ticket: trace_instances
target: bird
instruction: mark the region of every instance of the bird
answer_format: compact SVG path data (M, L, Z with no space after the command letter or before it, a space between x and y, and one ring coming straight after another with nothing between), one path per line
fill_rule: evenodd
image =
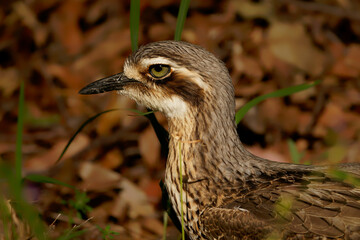
M235 121L235 98L234 89L229 72L224 63L213 54L201 47L187 42L166 40L147 44L142 46L125 60L122 72L93 82L81 89L79 94L95 94L113 91L132 99L148 108L162 112L166 117L168 122L169 140L168 144L169 150L166 165L164 182L172 205L180 222L183 221L184 230L189 239L342 239L360 239L360 188L354 183L346 181L332 174L335 170L356 181L360 180L360 164L356 163L341 164L336 166L316 166L275 162L254 155L247 150L240 140Z

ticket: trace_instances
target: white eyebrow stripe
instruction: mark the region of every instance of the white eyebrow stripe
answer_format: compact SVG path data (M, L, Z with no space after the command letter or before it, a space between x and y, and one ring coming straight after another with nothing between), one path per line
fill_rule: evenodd
M174 68L178 67L178 65L172 61L169 60L169 59L162 57L158 57L154 58L148 58L142 59L139 64L146 68L150 66L150 65L159 64L170 65Z
M186 76L187 76L195 83L200 87L205 90L206 90L208 89L208 85L204 83L200 75L176 64L175 62L169 60L169 59L162 57L158 57L154 58L148 58L142 59L140 63L144 68L148 68L150 66L155 64L159 64L170 65L172 69L179 73L181 73Z
M195 72L193 72L184 67L175 67L172 69L177 72L182 74L183 75L188 77L192 82L196 84L201 88L204 90L208 90L209 88L209 86L203 81L201 76Z

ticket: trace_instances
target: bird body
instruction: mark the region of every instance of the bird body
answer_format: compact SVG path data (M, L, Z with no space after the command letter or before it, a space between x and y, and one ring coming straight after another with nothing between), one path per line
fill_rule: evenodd
M125 95L148 107L163 112L168 120L170 138L168 156L165 175L165 184L175 211L180 221L183 212L186 234L193 239L360 239L360 189L336 179L329 172L329 167L299 165L273 162L253 155L244 148L237 134L235 120L235 106L233 85L227 69L223 63L212 54L198 46L178 41L162 41L143 46L125 61L123 72L90 84L79 92L83 94L92 94L115 90L120 94ZM360 179L360 164L344 164L339 166L340 170L346 172L356 179ZM182 205L179 197L182 192Z

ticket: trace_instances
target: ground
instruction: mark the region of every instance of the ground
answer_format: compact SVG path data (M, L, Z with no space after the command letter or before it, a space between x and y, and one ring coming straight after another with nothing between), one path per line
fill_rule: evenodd
M116 0L100 1L48 0L44 1L17 1L1 3L0 14L1 29L0 42L0 160L9 164L14 164L19 91L20 82L25 82L25 119L22 154L23 160L23 176L36 173L54 178L76 187L81 193L60 185L25 182L24 194L26 198L39 212L48 229L48 237L57 238L76 225L75 231L86 230L80 239L160 239L163 234L163 213L159 183L163 177L166 160L161 154L160 145L148 120L128 109L146 110L127 98L111 94L80 96L77 91L90 82L122 71L124 60L131 52L129 22L130 2ZM357 0L303 1L297 0L217 1L213 0L191 1L181 40L201 45L224 61L232 77L236 92L237 109L253 98L282 88L320 80L320 85L287 97L268 99L250 110L238 127L240 138L252 153L275 161L320 164L343 162L360 162L360 16L360 4ZM156 1L142 0L141 5L139 44L174 38L179 2L170 0ZM85 126L72 143L60 162L56 162L68 141L86 120L98 113L109 109L120 109L103 115ZM168 239L176 239L179 233L170 221L167 231ZM166 127L166 119L156 112L157 119Z

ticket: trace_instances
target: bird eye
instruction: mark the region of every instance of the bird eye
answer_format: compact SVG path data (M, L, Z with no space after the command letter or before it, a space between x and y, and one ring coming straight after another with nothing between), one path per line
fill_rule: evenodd
M164 77L169 74L170 70L170 66L161 64L154 64L156 65L151 65L149 69L149 73L155 78L160 78Z

